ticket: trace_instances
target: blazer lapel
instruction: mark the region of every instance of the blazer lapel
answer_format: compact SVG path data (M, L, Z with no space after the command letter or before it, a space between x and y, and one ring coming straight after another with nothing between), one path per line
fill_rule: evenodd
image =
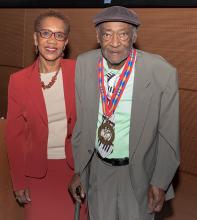
M130 159L131 161L137 149L140 138L141 137L144 125L147 115L152 94L150 76L146 67L146 65L143 61L142 55L140 51L138 51L137 56L135 67L134 85L133 92L133 98L131 114L131 118L130 141Z
M89 104L86 106L89 106L88 111L89 119L89 131L91 135L90 135L93 144L95 143L96 131L98 118L99 104L99 100L100 94L99 96L98 78L97 70L98 64L98 60L101 53L99 52L92 58L94 59L90 61L91 67L91 71L89 77L89 83L87 84L89 93L86 94L89 94L88 99L90 100L87 100Z
M36 61L32 66L32 68L29 74L28 80L27 91L29 95L29 97L32 101L33 105L34 106L41 117L45 125L46 124L48 127L48 123L46 107L45 105L44 98L40 82L39 74L38 69L38 60L36 60Z

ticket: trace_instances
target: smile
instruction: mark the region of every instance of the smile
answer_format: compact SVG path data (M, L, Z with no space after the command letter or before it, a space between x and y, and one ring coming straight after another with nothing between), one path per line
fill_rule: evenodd
M57 50L56 48L52 48L46 47L45 49L48 51L53 52Z

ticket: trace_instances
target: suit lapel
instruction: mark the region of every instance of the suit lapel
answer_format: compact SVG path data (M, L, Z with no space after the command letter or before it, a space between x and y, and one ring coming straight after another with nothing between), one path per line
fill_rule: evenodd
M130 159L132 160L133 157L137 149L146 119L150 102L152 95L150 76L150 74L146 65L144 62L142 55L140 51L138 51L137 56L135 68L134 84L133 91L133 99L132 106L131 115L130 142Z
M32 68L28 76L27 87L27 91L29 95L28 96L32 101L33 105L36 109L42 119L44 123L48 126L48 124L47 113L45 104L42 90L41 86L40 81L38 70L38 59L32 66Z
M89 109L88 107L89 123L90 135L92 139L92 142L94 145L95 141L96 133L98 117L99 105L99 97L98 78L97 69L98 65L98 61L100 54L101 53L97 53L90 62L91 66L91 71L89 77L89 82L87 85L89 93L88 100L87 100L89 104L88 103Z

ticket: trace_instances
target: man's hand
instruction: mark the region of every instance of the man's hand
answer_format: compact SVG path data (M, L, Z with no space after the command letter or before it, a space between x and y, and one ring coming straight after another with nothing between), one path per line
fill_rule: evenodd
M81 203L82 201L85 197L85 192L81 183L80 176L79 174L74 174L70 182L69 186L69 190L71 194L75 200Z
M27 203L31 202L30 195L29 194L29 190L27 189L21 189L23 190L19 190L15 191L15 196L19 203L23 204L27 204Z
M161 189L155 186L151 186L149 187L148 196L148 206L150 213L156 212L160 212L163 206L165 199L165 194L164 190Z

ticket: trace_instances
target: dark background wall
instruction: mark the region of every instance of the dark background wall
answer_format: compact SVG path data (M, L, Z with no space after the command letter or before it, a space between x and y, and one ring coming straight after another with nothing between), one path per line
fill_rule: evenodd
M181 152L182 154L181 171L196 175L197 173L197 164L196 160L197 150L197 141L196 137L197 131L197 42L197 8L136 8L135 10L141 19L142 23L138 33L137 47L146 51L159 54L166 58L171 64L177 67L179 74L180 104L181 122L180 128L181 136ZM7 95L7 87L10 74L32 63L34 59L33 30L33 23L36 16L40 13L49 9L30 9L20 8L14 9L8 8L0 9L0 43L1 47L0 52L0 117L6 117ZM72 58L76 58L79 53L92 49L97 47L94 28L92 24L92 17L102 9L96 8L73 8L63 9L56 9L69 16L71 25L71 30L69 42L69 47L67 50L67 57ZM14 220L18 218L9 218Z
M197 6L197 4L196 0L93 0L95 1L89 0L82 0L84 1L76 0L56 0L55 2L52 0L47 0L49 1L43 0L27 0L29 1L21 0L0 0L0 6L7 7L54 7L54 5L57 7L62 7L66 8L71 7L71 8L75 7L79 7L92 8L109 6L114 5L120 5L130 7L189 7L193 7Z

